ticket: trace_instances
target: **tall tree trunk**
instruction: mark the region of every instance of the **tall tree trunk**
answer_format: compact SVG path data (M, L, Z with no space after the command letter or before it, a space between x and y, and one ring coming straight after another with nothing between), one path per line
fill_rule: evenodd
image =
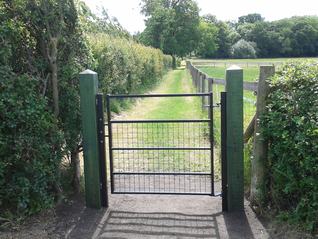
M73 149L71 153L71 164L73 168L74 172L73 177L73 182L74 188L76 192L80 192L80 182L81 172L80 163L79 152L78 148L74 149Z
M51 44L52 44L51 49L51 55L50 59L52 74L52 82L53 100L54 109L53 113L56 119L58 118L59 114L59 96L58 77L57 56L58 52L57 47L57 39L52 39Z
M49 59L52 72L52 84L53 104L53 113L56 119L56 123L58 121L59 113L59 89L58 76L57 57L58 53L57 46L57 38L54 38L50 37L50 46ZM54 185L54 187L57 193L58 197L58 203L62 202L63 191L59 184L55 180ZM61 151L61 145L57 145L56 150ZM60 167L60 162L57 167L57 172L60 172L61 168Z

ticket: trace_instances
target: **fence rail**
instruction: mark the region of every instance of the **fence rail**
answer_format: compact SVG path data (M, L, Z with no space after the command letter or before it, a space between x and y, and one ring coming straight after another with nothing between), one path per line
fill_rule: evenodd
M225 86L226 84L226 80L224 79L218 78L214 78L203 72L195 66L194 66L192 62L187 61L187 67L190 71L194 84L197 89L197 92L205 92L205 84L203 84L204 80L208 81L209 86L212 86L213 84ZM251 91L255 92L258 88L258 82L250 82L244 81L243 84L243 90ZM208 91L211 91L210 87Z
M236 62L238 61L228 62L230 61L224 62L219 61L213 62L203 62L196 61L198 62L192 62L193 65L197 67L228 67L234 65L241 66L239 67L244 67L248 68L249 67L259 67L262 65L274 65L281 66L285 63L283 62L270 61L258 62Z

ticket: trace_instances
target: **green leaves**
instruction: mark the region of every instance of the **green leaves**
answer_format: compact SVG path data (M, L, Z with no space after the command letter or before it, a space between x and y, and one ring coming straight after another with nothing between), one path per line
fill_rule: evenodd
M156 1L144 0L142 2L142 13L149 17L145 22L146 24L146 28L143 34L143 38L144 44L157 48L163 51L164 54L175 55L182 57L196 49L196 44L199 39L197 28L199 27L200 20L199 15L199 9L197 3L191 0L172 1L154 0Z
M46 109L48 102L43 98L37 94L39 80L28 76L18 76L8 72L0 80L0 156L1 160L0 167L0 203L13 212L22 214L26 213L31 214L53 203L54 194L49 190L52 184L58 177L55 170L61 156L57 155L55 151L55 146L60 142L61 138L60 132L55 128L55 120L52 114L48 113Z
M289 61L283 67L269 82L276 90L271 93L269 97L269 110L268 115L263 115L260 122L262 125L264 139L268 140L270 144L268 156L269 156L268 182L267 187L269 199L279 211L286 211L282 217L290 221L297 222L317 223L317 200L318 190L317 186L318 178L318 122L318 104L316 92L317 88L318 66L317 62L303 61L305 62Z
M207 23L202 20L201 19L200 24L198 30L198 34L200 34L200 38L197 49L197 53L201 56L203 57L207 55L210 55L216 51L217 47L216 42L215 44L216 37L218 33L218 29L215 25L214 23Z
M240 40L232 46L232 57L236 59L250 59L248 58L255 59L256 57L256 52L255 47L256 49L256 44L252 42L248 42L244 40Z
M133 41L120 38L115 38L106 36L102 33L91 37L91 41L97 41L93 48L95 58L98 59L98 66L96 69L99 79L99 90L105 94L136 94L142 92L142 90L149 90L159 81L163 75L164 71L172 68L172 57L163 54L160 50L138 44ZM120 110L117 107L117 112Z
M67 0L43 0L25 1L16 0L12 1L0 2L0 35L4 37L0 41L0 75L0 155L1 159L0 170L0 203L4 207L17 213L33 213L53 204L55 196L54 189L59 187L61 179L60 175L59 164L65 156L78 153L81 143L81 123L78 87L78 74L85 68L94 66L94 61L88 41L84 32L85 28L85 18L76 11L81 7L76 5L79 1ZM53 106L59 105L60 112L55 119L52 113ZM57 85L54 97L52 87L53 78ZM52 104L54 99L57 104Z

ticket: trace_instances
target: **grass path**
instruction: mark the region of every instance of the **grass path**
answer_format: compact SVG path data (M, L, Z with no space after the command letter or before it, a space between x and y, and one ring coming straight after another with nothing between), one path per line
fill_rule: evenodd
M211 160L210 139L208 133L208 124L205 122L143 122L133 123L127 122L122 124L116 123L112 124L112 146L117 149L112 151L115 190L122 191L133 191L142 192L147 191L166 192L170 191L181 192L192 192L211 193L211 177L208 175L211 171ZM200 105L201 97L154 97L150 98L143 98L137 101L136 105L130 110L125 112L119 120L183 119L200 119L201 108ZM193 93L192 80L187 70L181 67L180 69L172 71L165 75L158 88L149 94L170 94ZM155 176L146 176L143 174L128 174L132 172L149 172ZM206 175L189 174L189 172L194 173L205 173ZM207 148L204 150L196 150L192 148ZM174 173L165 175L161 172ZM176 151L169 148L178 148Z
M126 119L190 119L199 118L199 108L196 100L194 97L178 98L145 98L141 100L137 101L136 105L130 110L124 113L123 117ZM191 82L189 74L186 69L182 68L170 72L164 76L163 80L157 89L149 93L151 94L173 94L188 93L192 93L193 87L191 86Z
M186 123L187 124L171 123L169 124L155 123L134 125L129 128L118 129L113 129L114 134L120 135L114 141L113 146L119 147L123 144L128 144L131 148L144 146L153 147L209 147L210 144L209 137L206 133L206 126L204 123L200 124ZM154 155L153 151L147 151L145 150L138 155L139 159L135 162L131 156L134 155L133 151L124 152L128 155L116 155L117 160L115 164L118 166L118 171L123 171L128 168L132 167L143 168L151 171L160 168L160 171L167 171L180 170L188 172L205 172L210 170L210 161L211 157L209 151L186 150L180 153L171 151L161 150ZM199 119L202 117L201 106L201 97L173 97L161 98L156 97L152 98L143 98L136 103L132 108L121 115L117 120L137 120L160 119ZM194 93L191 76L185 68L172 71L165 75L161 83L156 90L147 94L169 94ZM215 165L215 177L219 179L219 161ZM123 166L127 160L123 158L130 158L130 165Z

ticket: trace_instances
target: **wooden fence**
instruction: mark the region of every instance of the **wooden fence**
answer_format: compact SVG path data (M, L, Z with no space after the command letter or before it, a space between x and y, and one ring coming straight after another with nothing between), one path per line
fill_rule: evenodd
M253 62L255 61L247 62L234 62L236 61L230 62L223 62L219 61L213 62L203 62L200 61L196 62L192 62L193 65L197 67L228 67L234 65L235 65L246 68L253 67L259 67L263 65L271 65L276 66L274 65L281 66L282 66L284 62L264 62Z
M270 92L270 88L267 79L275 74L275 66L260 66L259 82L243 82L243 90L252 91L257 92L256 113L245 130L243 134L243 142L246 143L252 135L254 135L253 148L253 153L251 179L251 201L252 205L256 204L259 199L259 187L262 183L264 179L265 166L259 162L259 158L267 158L268 143L261 140L262 136L261 135L260 125L258 123L260 115L267 113L267 99ZM200 70L190 62L187 60L186 65L189 70L192 77L193 83L197 91L202 93L207 91L209 92L213 91L213 84L222 85L226 87L226 79L214 78L208 75ZM202 107L205 107L206 103L205 101L205 97L202 97ZM206 80L208 83L208 89L206 89Z
M192 77L193 83L195 86L197 90L197 92L205 92L205 85L204 83L206 79L208 82L208 92L212 91L213 90L212 86L214 84L226 86L226 80L221 78L215 78L210 76L203 72L199 69L192 63L188 61L186 63L187 70L188 68ZM252 91L257 92L258 88L258 82L248 82L244 81L243 84L243 90Z

